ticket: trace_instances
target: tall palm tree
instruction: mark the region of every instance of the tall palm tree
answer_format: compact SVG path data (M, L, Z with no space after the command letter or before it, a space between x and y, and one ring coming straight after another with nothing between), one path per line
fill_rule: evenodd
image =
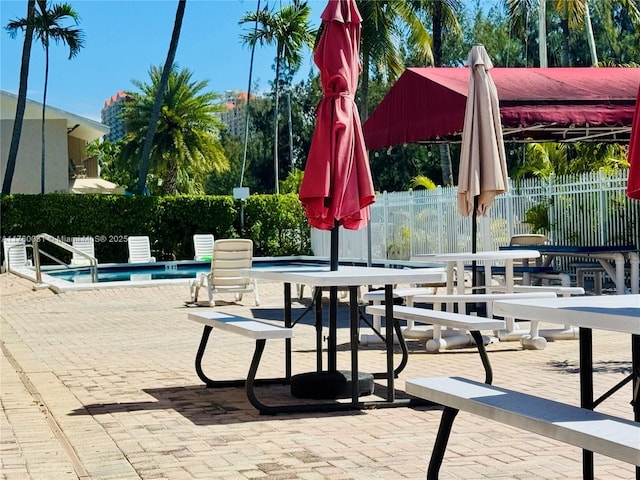
M7 164L3 181L2 192L9 194L14 174L24 115L26 104L26 100L31 49L33 37L34 24L33 19L35 12L35 0L29 0L27 4L27 12L25 32L21 62L19 88L16 111L8 157ZM16 37L18 28L10 28L11 22L6 28L12 38Z
M595 41L591 21L590 6L598 4L598 14L603 15L607 14L612 15L620 9L625 9L636 29L640 26L640 7L637 0L554 0L551 2L554 12L560 19L562 35L561 65L565 67L570 64L569 51L569 41L571 31L577 31L585 27L588 42L593 65L599 62L595 46ZM509 18L516 30L526 35L527 18L530 10L545 5L544 0L505 0L509 10ZM547 39L541 34L539 41L541 45L545 44Z
M588 7L588 0L552 0L554 13L560 18L561 34L561 66L568 67L570 62L569 53L570 55L569 41L571 31L580 29L585 26L586 14ZM539 2L543 2L547 0L506 0L509 11L508 17L516 29L525 32L528 17L531 10L538 7ZM541 44L546 42L546 38L539 38Z
M139 174L136 192L141 195L145 194L147 176L149 169L149 165L150 153L152 149L154 137L162 105L170 74L173 69L174 60L179 41L182 23L186 6L186 0L179 0L175 17L172 35L166 59L155 95L155 99L153 105L149 118L148 128L143 148L141 153Z
M431 19L432 29L433 50L434 66L439 67L443 66L442 59L442 48L443 30L447 30L455 34L461 34L461 28L457 17L458 13L463 11L463 6L461 0L429 0L425 1L414 1L416 10L425 10ZM440 161L442 172L442 180L444 185L453 185L453 176L452 169L451 152L449 144L442 143L439 145Z
M284 6L277 12L270 10L268 4L263 9L256 12L248 12L241 18L240 23L247 23L258 24L258 27L241 36L243 43L252 47L258 44L262 46L276 44L274 95L274 164L276 193L279 193L278 129L280 78L280 69L283 62L294 72L298 69L303 58L301 53L305 47L312 48L315 36L315 32L310 25L309 19L311 11L307 2L294 1L292 5Z
M33 24L33 33L45 50L45 77L43 91L41 138L42 143L41 152L41 194L45 194L45 119L49 69L49 50L51 42L66 44L69 49L69 59L75 57L84 45L84 35L81 29L75 28L78 24L80 17L70 4L64 3L49 6L47 0L37 0L36 7L32 20ZM20 19L10 22L7 26L7 30L26 30L27 25L30 21L28 16L26 19ZM71 22L73 26L64 26L67 21Z
M161 182L160 189L163 194L169 195L204 192L204 185L209 174L226 170L229 164L219 138L219 132L224 126L222 120L217 116L223 109L219 101L219 94L204 91L209 84L205 81L194 81L192 72L184 68L178 71L175 67L170 70L158 119L154 124L154 132L149 153L149 168ZM127 132L121 153L126 164L136 165L146 141L158 91L161 87L164 70L159 67L152 67L149 73L151 82L146 84L139 81L132 82L141 92L127 92L134 100L126 104L123 115Z
M419 2L409 2L405 0L355 0L362 17L361 48L362 67L359 110L362 121L367 120L369 113L369 81L371 69L392 81L402 73L404 66L400 46L400 41L404 36L405 28L409 31L408 40L422 58L425 64L433 64L432 38L418 14Z

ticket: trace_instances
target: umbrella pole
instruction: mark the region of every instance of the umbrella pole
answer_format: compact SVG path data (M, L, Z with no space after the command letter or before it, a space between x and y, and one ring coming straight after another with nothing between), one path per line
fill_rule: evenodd
M338 253L339 235L338 231L339 227L337 220L334 220L334 226L331 231L330 250L330 271L338 271Z
M328 369L331 373L337 370L337 337L330 332L337 332L337 305L338 301L337 286L330 287L329 322L329 334L327 351L328 357ZM330 263L330 271L338 271L338 266L339 230L339 225L337 220L334 220L334 226L331 232Z
M477 253L477 234L478 236L477 227L477 216L478 200L478 196L474 196L474 202L471 220L472 222L472 253ZM473 260L472 265L472 282L473 286L478 286L477 277L477 262Z
M474 203L472 215L472 253L477 253L478 222L477 213L479 198L479 196L474 196ZM474 259L472 263L472 286L476 287L480 286L480 278L478 274L477 263ZM476 303L474 304L469 304L473 311L480 315L486 315L486 310L483 303ZM484 293L484 290L474 289L472 293ZM467 313L466 311L461 313Z

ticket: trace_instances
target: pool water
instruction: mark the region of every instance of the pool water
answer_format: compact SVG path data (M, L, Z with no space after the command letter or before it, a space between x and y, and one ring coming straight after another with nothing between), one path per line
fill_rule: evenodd
M165 280L196 279L200 273L209 273L211 266L210 261L199 262L195 261L176 261L174 262L159 262L143 264L106 264L98 266L98 283L109 282ZM74 283L92 283L90 269L83 267L77 268L45 272L56 279ZM282 261L254 259L253 268L278 268L302 265L309 266L309 261Z
M199 274L210 270L210 262L158 262L154 264L142 264L138 265L124 264L107 264L98 266L98 282L104 282L134 281L147 280L164 280L196 278ZM66 269L62 271L48 271L47 274L57 279L75 283L91 283L91 274L90 269L84 267L80 268Z

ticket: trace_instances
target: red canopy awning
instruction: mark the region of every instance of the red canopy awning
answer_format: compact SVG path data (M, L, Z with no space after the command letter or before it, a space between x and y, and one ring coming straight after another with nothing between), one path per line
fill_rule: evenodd
M505 141L607 141L628 142L638 85L640 81L640 68L495 68L490 71L498 92ZM363 125L367 148L374 149L405 143L442 141L447 142L460 141L469 81L469 71L464 68L409 68L404 72Z

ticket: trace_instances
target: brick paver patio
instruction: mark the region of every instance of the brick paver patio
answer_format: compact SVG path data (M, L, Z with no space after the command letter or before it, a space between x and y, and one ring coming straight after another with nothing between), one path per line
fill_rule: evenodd
M2 362L1 366L0 467L2 479L214 479L218 480L271 479L330 480L424 479L441 412L422 408L395 408L353 412L260 416L249 404L242 389L204 389L194 371L194 358L202 327L186 319L188 290L186 285L73 292L57 295L48 290L32 291L32 283L6 273L0 276ZM561 443L462 413L457 417L442 471L442 479L577 479L581 477L581 450ZM544 351L523 351L517 342L495 343L487 346L494 369L494 383L578 405L578 341L550 342ZM461 375L480 380L484 378L478 355L472 347L430 355L413 342L408 365L396 384L402 390L406 378L432 375ZM627 335L595 331L596 394L604 391L630 371L630 341ZM254 342L235 335L221 333L212 337L206 362L212 377L218 364L220 378L246 376ZM230 297L217 310L276 321L282 317L282 287L274 284L260 284L262 305L254 308L251 295L238 304ZM315 331L309 322L296 327L294 343L294 374L315 368ZM596 454L596 472L599 479L632 479L634 467ZM267 343L261 371L264 376L282 375L283 342ZM632 419L630 386L604 403L599 410ZM380 346L368 346L361 349L360 363L362 371L381 371L384 367L384 352ZM349 369L348 330L341 329L339 339L339 367ZM259 394L273 401L289 396L285 387L260 387ZM339 307L341 317L347 315L346 304Z

